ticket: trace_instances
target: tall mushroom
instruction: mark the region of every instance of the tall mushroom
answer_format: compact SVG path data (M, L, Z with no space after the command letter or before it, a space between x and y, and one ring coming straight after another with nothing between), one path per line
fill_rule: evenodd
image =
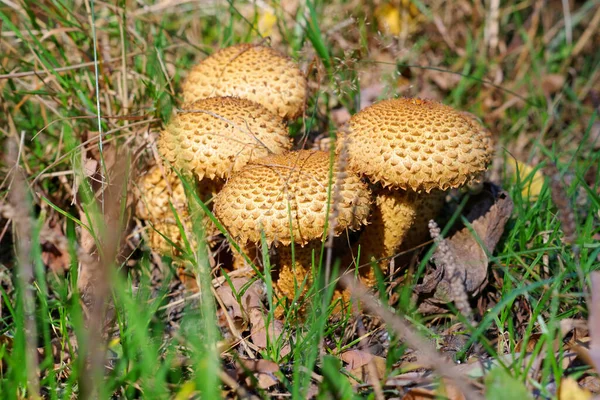
M405 238L410 227L418 216L423 216L426 211L431 211L431 217L437 211L429 209L431 204L441 204L433 200L440 197L439 191L460 187L483 173L491 161L493 151L491 134L471 117L435 101L406 98L381 101L365 108L351 118L349 132L340 142L339 146L345 146L348 152L349 165L352 170L367 177L371 182L380 184L381 188L376 193L376 202L379 206L379 220L368 226L363 233L365 246L362 253L380 260L392 257ZM386 240L384 248L371 245L370 236L383 235ZM418 209L426 196L433 196L423 209ZM374 279L372 272L366 271L366 281L372 283ZM379 264L383 269L387 268L387 262ZM382 206L394 202L394 207ZM405 222L398 227L399 219ZM403 214L404 218L394 214Z
M307 82L304 75L292 60L280 53L268 47L249 44L238 44L221 50L205 59L192 69L183 85L183 91L184 101L188 103L201 99L220 96L233 96L251 100L262 105L274 114L286 120L297 118L304 110L307 94Z
M295 283L303 281L310 270L310 253L326 235L326 227L334 209L336 218L332 228L335 236L348 229L356 229L365 223L370 210L370 194L366 184L362 183L357 175L340 170L335 159L330 183L330 154L322 151L302 150L281 155L274 155L252 162L230 178L216 198L214 206L215 214L234 238L238 238L241 242L260 243L262 233L269 244L277 243L280 262L279 277L275 284L275 291L291 300L297 296ZM292 265L290 254L292 242L303 246L296 254L296 263Z

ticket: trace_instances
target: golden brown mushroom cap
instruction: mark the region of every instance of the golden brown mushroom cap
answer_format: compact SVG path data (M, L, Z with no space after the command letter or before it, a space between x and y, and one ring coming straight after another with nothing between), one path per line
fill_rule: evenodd
M327 152L302 150L281 155L274 155L252 162L231 177L215 200L214 209L215 214L232 235L242 241L261 242L261 225L269 243L278 241L285 245L290 244L292 240L303 245L312 239L320 238L324 232L328 214L328 193L330 169L330 156ZM369 190L356 174L339 172L335 161L331 194L338 192L336 235L347 229L356 229L367 220L370 207Z
M154 166L144 175L139 178L136 190L136 195L138 199L136 206L136 216L143 220L161 219L168 215L173 215L169 202L171 202L176 210L183 212L187 212L187 200L183 186L177 175L172 173L165 168L164 170L157 166ZM169 193L169 186L171 190Z
M491 134L472 118L438 102L418 99L403 98L382 101L364 109L350 119L350 131L343 141L347 145L350 165L352 169L365 175L374 182L380 182L385 186L429 192L433 189L444 190L461 186L483 172L491 161L493 153Z
M229 97L204 99L185 106L187 110L174 117L161 134L158 144L160 153L177 169L193 173L201 179L205 177L210 179L227 177L233 171L238 170L252 159L261 158L273 153L278 154L287 151L291 145L287 129L281 120L260 105L248 100Z
M153 226L148 229L149 243L150 247L159 253L172 255L176 253L174 248L162 235L166 237L177 246L184 247L183 237L170 204L174 207L176 213L186 232L190 233L188 240L192 241L192 246L196 247L191 218L188 209L188 202L183 185L178 176L165 168L163 173L163 169L156 165L140 178L135 189L138 201L136 205L136 217L152 222ZM202 180L196 188L199 196L203 201L209 200L216 195L222 184L218 181ZM208 216L203 216L203 223L206 237L212 244L212 238L220 233L218 229Z
M217 96L234 96L251 100L261 104L272 112L284 119L294 119L303 113L307 94L307 82L303 74L291 59L268 47L246 44L240 44L223 49L210 56L193 68L182 87L184 102L191 102L201 99Z

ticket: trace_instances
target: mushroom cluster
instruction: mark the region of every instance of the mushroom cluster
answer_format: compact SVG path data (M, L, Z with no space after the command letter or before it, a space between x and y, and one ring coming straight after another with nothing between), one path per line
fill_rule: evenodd
M181 226L188 230L189 214L183 188L168 166L195 179L199 196L204 201L212 200L214 214L247 256L264 239L276 254L275 291L282 301L276 311L277 316L283 315L283 302L300 300L312 282L311 266L314 253L329 235L338 236L349 230L359 231L354 247L345 255L360 253L385 271L391 258L404 248L417 244L424 239L428 220L436 216L443 204L446 190L464 185L484 172L492 158L491 135L473 117L434 101L405 98L381 101L362 110L351 118L348 132L339 135L335 154L318 150L293 150L286 123L304 113L307 94L307 82L302 72L290 59L268 47L245 44L228 47L205 59L191 71L183 86L184 106L159 135L158 150L166 164L155 167L142 178L138 186L143 205L138 208L138 217L152 221L151 245L162 254L176 254L181 244ZM369 285L376 283L374 271L368 262L359 272L362 280ZM234 269L244 265L246 257L234 253ZM206 232L217 235L219 230L205 217ZM348 294L337 291L336 296L347 300ZM174 209L178 215L179 225L172 218ZM347 260L342 266L353 264Z
M287 57L267 47L244 44L225 48L206 58L191 71L183 86L184 103L181 110L167 125L160 135L158 142L158 150L165 163L154 167L139 180L138 195L142 206L138 208L137 216L153 223L148 237L152 248L161 254L177 255L182 245L181 229L175 222L174 210L185 231L191 231L191 222L183 188L176 174L170 172L172 168L196 181L196 187L202 201L208 202L212 199L231 175L253 160L270 155L284 153L290 150L291 142L284 119L299 116L303 112L307 94L307 83L300 69ZM208 236L220 233L206 216L205 227ZM235 265L243 264L237 258Z

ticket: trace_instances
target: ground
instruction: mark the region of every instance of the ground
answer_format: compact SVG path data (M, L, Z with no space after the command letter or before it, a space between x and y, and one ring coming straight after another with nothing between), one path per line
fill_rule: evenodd
M0 172L0 392L3 398L212 398L281 397L422 399L439 395L454 399L468 397L585 399L600 395L600 277L600 191L600 51L600 5L594 1L471 2L363 1L126 1L0 2L0 143L3 149ZM354 306L348 314L336 314L321 271L340 265L327 257L329 245L314 253L314 281L305 297L285 308L284 318L275 322L270 254L266 247L259 249L258 274L249 279L251 268L231 270L230 237L216 234L209 252L203 250L203 229L194 229L194 237L176 257L162 256L148 246L149 223L135 214L139 178L161 158L155 145L162 129L182 105L181 86L191 68L214 51L236 43L264 44L292 57L309 80L309 93L305 114L288 124L295 147L328 149L353 113L379 100L399 96L436 100L472 115L493 134L496 154L482 184L448 193L442 215L437 220L442 236L396 257L393 273L381 276L375 289L353 288ZM474 248L479 249L462 293L443 291L451 282L442 278L451 266L463 269ZM201 214L211 208L194 197L189 210ZM453 261L438 255L445 246L459 256ZM471 241L470 228L489 251Z

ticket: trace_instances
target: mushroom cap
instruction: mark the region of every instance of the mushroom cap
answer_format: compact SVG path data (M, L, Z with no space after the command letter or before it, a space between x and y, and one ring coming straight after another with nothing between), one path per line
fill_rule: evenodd
M155 165L147 173L140 177L136 189L136 196L138 200L136 207L136 216L141 219L148 220L161 219L166 216L173 214L169 203L172 203L175 209L179 212L183 212L187 213L187 200L183 186L177 175L172 173L167 169L163 169ZM171 192L168 191L170 186Z
M187 110L174 117L161 134L158 144L159 151L175 168L194 173L200 179L206 177L211 179L228 177L232 171L238 170L252 159L264 157L273 153L278 154L289 150L291 143L287 129L281 120L260 105L249 100L230 97L218 97L205 99L186 105Z
M461 186L483 172L492 160L493 150L491 134L473 118L436 101L405 98L380 101L362 110L351 118L349 132L340 142L340 146L347 145L350 167L355 171L365 175L371 180L386 186L429 192L434 189L444 190Z
M337 212L334 233L339 234L346 229L356 229L366 222L370 208L370 195L367 185L355 174L340 171L338 163L334 161L330 205L328 211L328 194L330 178L330 154L322 151L302 150L281 155L274 155L252 162L231 177L217 197L214 204L214 213L233 236L241 241L260 242L262 228L269 243L277 241L285 245L295 242L304 245L310 240L322 237L328 218L327 211L332 212L334 200Z
M192 102L197 100L215 96L234 96L251 100L261 104L272 112L284 119L293 119L301 115L304 109L307 95L307 80L296 64L289 58L269 47L249 44L240 44L223 49L208 57L192 69L182 87L184 102Z
M179 219L187 232L192 235L187 239L192 241L192 247L196 246L193 234L192 222L188 209L188 203L184 188L178 176L167 169L163 169L155 165L146 174L141 177L135 190L138 201L136 205L136 216L141 219L151 221L154 227L149 229L148 234L150 247L158 253L172 255L176 253L173 247L158 231L171 240L175 244L183 248L183 239L170 203L173 205ZM204 201L209 200L215 196L222 183L218 181L203 180L198 183L196 187L199 197ZM202 220L205 230L205 235L211 245L215 242L211 239L221 232L206 214Z

